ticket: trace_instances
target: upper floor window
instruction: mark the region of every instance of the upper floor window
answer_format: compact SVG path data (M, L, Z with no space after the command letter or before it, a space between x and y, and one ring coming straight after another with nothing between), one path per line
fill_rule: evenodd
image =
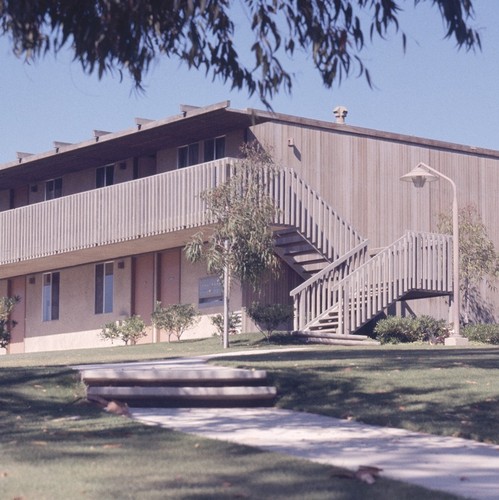
M109 313L113 311L114 280L114 267L113 262L107 262L105 263L97 264L95 267L95 314Z
M59 306L60 284L60 272L52 272L50 273L43 273L42 305L43 313L43 321L59 320Z
M62 196L62 178L57 178L45 182L45 200L51 200Z
M204 143L204 161L206 162L226 157L225 156L225 136L221 136L223 137L218 137L213 139L205 140Z
M96 168L96 188L102 188L100 187L110 186L114 184L114 165L107 165L107 166Z
M193 165L199 163L199 143L193 143L186 146L179 147L177 151L177 164L178 168L182 168Z

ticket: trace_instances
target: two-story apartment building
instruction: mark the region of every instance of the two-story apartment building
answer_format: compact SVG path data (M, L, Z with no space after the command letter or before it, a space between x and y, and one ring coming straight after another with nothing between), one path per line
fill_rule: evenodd
M275 221L276 251L285 263L278 278L262 283L259 300L295 304L295 329L307 330L331 317L338 335L350 335L379 314L398 303L406 310L445 316L452 287L450 276L450 238L435 234L437 215L450 209L450 187L438 182L417 191L399 178L422 161L456 180L460 205L475 203L494 241L499 244L498 212L499 152L359 128L343 124L253 110L235 110L226 102L202 108L182 106L180 114L163 120L136 119L134 127L116 134L95 130L92 139L76 144L55 142L52 150L38 154L18 154L17 160L0 166L0 295L19 295L21 299L12 316L17 322L9 350L13 353L105 345L98 335L104 323L138 313L148 323L155 303L194 303L202 319L189 336L211 336L214 331L208 316L222 312L221 286L203 265L186 262L182 249L193 234L211 222L200 194L225 180L243 142L255 140L270 150L282 168L271 190L280 214ZM256 292L242 285L232 289L231 306L243 312L243 329L252 328L243 311L255 299ZM484 306L492 310L499 300L487 287L482 288ZM144 341L162 340L152 333Z

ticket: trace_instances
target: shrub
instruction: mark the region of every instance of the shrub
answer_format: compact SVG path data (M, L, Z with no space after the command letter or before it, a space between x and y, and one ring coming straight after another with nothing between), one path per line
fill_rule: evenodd
M391 344L415 342L417 339L417 334L415 320L411 317L404 317L388 316L387 318L379 321L374 328L375 338L380 341L381 344Z
M293 306L281 304L271 304L265 305L254 303L247 310L248 314L253 321L269 342L272 334L278 327L284 323L288 323L293 317Z
M438 320L426 314L415 319L417 324L418 336L418 341L428 342L431 344L443 344L446 337L449 337L449 328L447 324L444 320Z
M464 327L461 331L462 335L470 340L483 343L487 343L495 345L499 345L499 324L471 324Z
M5 348L9 345L11 338L11 329L16 325L15 321L8 319L15 305L21 300L19 296L15 296L13 297L0 297L0 348Z
M234 334L238 333L241 326L241 317L239 313L232 312L229 316L229 334ZM224 318L222 314L218 314L210 318L211 322L215 327L216 331L215 335L223 336L224 326Z
M145 324L139 315L134 315L121 320L105 324L100 335L102 339L109 340L112 342L117 339L122 340L127 345L135 345L140 338L146 335L145 328Z
M445 321L441 320L437 320L427 315L424 315L418 318L389 316L385 319L379 320L374 329L375 338L383 344L391 343L389 344L418 342L443 343L444 339L448 336L448 330Z
M175 335L179 341L184 332L190 327L197 323L198 319L196 310L192 304L176 304L165 307L162 307L160 302L156 302L156 310L152 314L152 323L160 330L165 330L168 336L168 341L170 343L171 335Z

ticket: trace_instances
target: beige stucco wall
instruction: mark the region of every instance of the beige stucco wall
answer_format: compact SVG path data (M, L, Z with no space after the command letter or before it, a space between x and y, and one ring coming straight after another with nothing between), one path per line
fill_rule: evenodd
M103 325L108 322L122 319L131 314L132 300L132 258L118 259L124 262L124 269L119 269L115 260L114 273L114 312L107 314L94 314L94 287L95 265L91 264L60 270L60 320L42 321L42 293L43 273L29 275L26 287L26 335L24 347L25 352L98 347L103 347L111 344L100 339L99 334ZM208 275L204 263L192 264L182 255L180 261L180 303L192 303L199 312L198 322L184 333L182 339L211 337L216 331L210 319L213 315L222 313L222 306L198 308L199 279ZM233 283L230 304L231 310L240 312L242 308L242 294L240 285ZM148 336L139 342L152 342L153 336L149 330ZM166 333L162 333L159 337L158 341L167 341ZM7 287L5 279L0 284L0 292ZM146 323L150 325L150 318L147 314L143 318Z
M26 318L26 350L30 346L43 344L43 339L57 335L99 329L107 322L125 317L130 314L131 290L130 282L131 270L130 264L123 269L118 269L115 261L114 272L114 312L106 314L95 314L94 310L95 264L60 270L60 320L42 321L42 289L43 277L41 273L33 275L34 283L28 283L26 294L27 313ZM78 338L82 335L77 333L74 338ZM85 342L80 339L77 343Z

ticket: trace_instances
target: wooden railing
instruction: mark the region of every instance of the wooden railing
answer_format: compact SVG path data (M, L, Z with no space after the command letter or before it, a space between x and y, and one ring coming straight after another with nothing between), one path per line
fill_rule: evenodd
M396 300L413 290L438 294L452 293L452 239L449 235L409 232L404 236L359 267L333 286L329 287L329 281L323 281L328 292L320 291L328 294L331 306L316 317L315 322L335 311L338 316L338 324L337 333L347 334L352 333ZM295 294L295 310L299 312L311 307L307 297L308 290L301 290ZM299 316L297 329L305 329L310 325L306 323L306 319Z
M331 291L337 283L343 280L355 269L364 263L367 253L367 239L352 250L330 264L321 271L313 276L290 292L294 303L294 331L305 330L313 321L322 316L323 312L327 311L334 305Z
M319 194L309 186L291 169L281 169L274 178L269 193L274 200L279 211L278 218L278 223L288 226L293 226L321 253L331 262L347 254L353 249L362 244L365 240L358 232L329 206Z
M208 214L201 193L214 187L225 180L229 171L226 161L220 160L187 168L64 197L0 213L0 265L130 240L208 224Z
M235 167L237 159L223 159L86 192L76 194L11 210L0 212L0 265L9 264L99 246L112 244L210 224L211 220L201 194L225 181ZM271 176L266 188L275 201L277 211L276 224L295 226L318 250L330 260L335 260L349 251L363 241L362 237L324 202L317 193L308 186L291 169L281 169L275 176Z

